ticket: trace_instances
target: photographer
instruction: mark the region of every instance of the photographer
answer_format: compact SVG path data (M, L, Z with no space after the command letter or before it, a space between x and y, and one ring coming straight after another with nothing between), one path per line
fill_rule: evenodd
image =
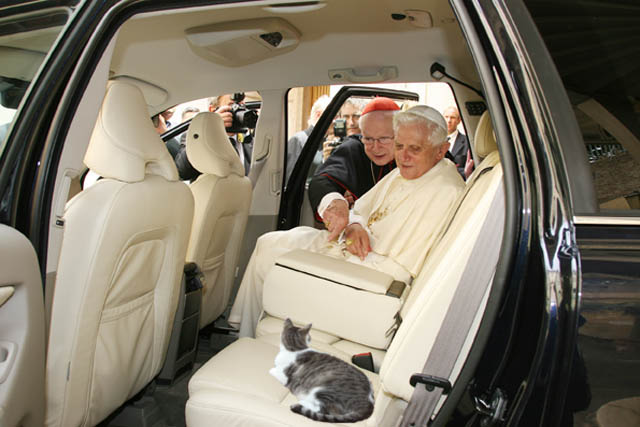
M237 93L233 94L227 94L216 97L209 98L209 111L215 112L222 117L230 142L238 154L245 168L245 175L247 175L250 167L253 144L253 135L252 133L255 128L257 120L257 111L248 109L244 105L244 93ZM199 176L200 172L193 168L187 157L184 145L175 157L176 164L181 180L193 180Z
M361 116L362 104L360 99L355 99L351 98L346 100L342 106L338 117L334 122L332 130L333 130L333 137L328 137L323 144L323 161L325 161L337 146L338 146L346 139L344 138L354 136L357 138L361 131L359 125L359 120Z

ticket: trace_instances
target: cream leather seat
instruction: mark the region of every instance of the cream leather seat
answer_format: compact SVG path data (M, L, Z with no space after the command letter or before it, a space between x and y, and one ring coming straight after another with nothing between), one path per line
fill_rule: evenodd
M94 426L148 384L160 370L164 361L180 291L180 285L193 213L193 198L187 186L180 181L173 160L152 125L144 98L137 87L121 82L110 82L84 160L87 166L104 178L68 201L64 214L65 228L54 293L46 370L47 394L46 426Z
M228 138L221 117L215 113L205 112L195 116L190 125L187 137L186 150L189 161L202 174L190 186L195 202L195 209L192 229L187 254L187 260L198 264L204 274L202 304L200 322L201 327L208 325L223 313L229 301L252 196L252 187L249 178L244 176L244 167Z
M499 164L499 156L490 116L487 110L481 117L476 128L472 144L472 150L481 161L467 181L467 188L464 193L470 193L472 187L476 187L472 192L478 196L482 195L480 187L474 182L486 173L490 171ZM379 371L386 353L385 349L375 348L367 345L367 340L355 341L347 339L343 335L313 328L311 332L314 341L329 345L337 351L344 352L351 354L371 353L373 360L375 371ZM283 327L284 319L273 315L265 307L265 313L256 328L256 338L269 340L277 343L277 339ZM411 291L404 296L404 302L400 313L403 318L419 292L415 292L425 281L416 283L411 286ZM466 202L464 205L465 213L459 215L470 215L474 207L474 202ZM371 323L365 322L367 330L362 330L362 336L371 335L370 327ZM465 198L471 197L466 194Z
M441 237L415 279L400 311L403 320L382 361L379 374L366 372L373 384L376 398L373 416L368 419L351 425L374 427L395 426L411 397L413 390L409 383L410 376L422 370L467 263L474 261L469 258L484 219L491 214L490 208L495 195L502 190L502 170L489 115L485 113L478 126L474 143L474 152L483 159L467 182L467 188ZM318 423L290 412L289 407L296 399L268 373L277 352L280 319L268 316L261 321L263 333L257 339L243 338L224 349L195 373L189 384L189 399L186 406L186 421L190 427L213 426L310 426ZM339 337L312 330L312 347L348 360L353 354L345 348L356 349L361 345L352 342L348 348ZM468 332L463 350L459 356L450 380L453 385L475 336L484 306L476 314L475 326Z

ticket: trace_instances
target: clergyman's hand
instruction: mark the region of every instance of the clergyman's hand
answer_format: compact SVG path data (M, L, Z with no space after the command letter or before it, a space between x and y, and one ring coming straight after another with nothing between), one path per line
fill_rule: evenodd
M358 256L362 261L372 249L371 249L369 237L367 231L358 223L349 224L345 229L345 235L346 249L352 254Z
M352 208L355 202L355 198L353 194L348 190L346 190L343 196L347 201L349 205L349 208Z
M336 239L347 225L349 218L349 210L347 202L344 200L337 199L332 201L323 213L323 221L329 233L328 241L331 241Z

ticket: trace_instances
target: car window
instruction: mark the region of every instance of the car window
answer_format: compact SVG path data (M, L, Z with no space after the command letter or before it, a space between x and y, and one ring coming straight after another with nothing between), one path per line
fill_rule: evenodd
M329 103L342 87L342 85L306 87L293 88L289 91L287 101L287 133L288 137L285 182L288 182L291 173L313 126ZM358 123L361 111L370 99L366 97L351 97L344 102L339 112L333 119L332 125L327 129L323 145L319 147L312 164L307 174L307 183L311 178L316 170L347 137L360 134ZM430 105L442 112L448 107L456 105L454 96L449 84L432 82L428 83L373 84L364 86L407 91L417 94L419 98L418 102L398 100L398 106L404 110L418 103ZM467 134L461 121L458 128L461 133Z
M9 18L5 20L0 20L0 151L4 145L4 142L24 96L36 76L43 61L52 47L68 19L69 15L65 9L56 9L55 11L26 15L22 15L18 18Z
M154 126L165 142L170 153L175 160L181 178L187 181L195 179L199 174L191 165L184 152L187 141L187 132L190 121L193 117L202 112L218 112L224 121L230 143L234 148L244 166L246 176L249 173L253 149L253 143L262 100L258 92L252 91L250 92L239 92L209 97L183 103L170 108L151 117Z
M640 212L640 121L640 88L637 70L639 65L637 39L638 18L624 13L626 9L618 6L626 2L620 1L565 2L527 1L527 5L554 61L573 106L576 118L583 135L586 156L590 165L600 212L605 214L613 210L623 210Z

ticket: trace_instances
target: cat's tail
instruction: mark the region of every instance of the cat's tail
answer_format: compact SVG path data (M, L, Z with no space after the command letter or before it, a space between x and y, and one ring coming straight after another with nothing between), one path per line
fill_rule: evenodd
M294 404L289 408L294 412L316 421L334 423L350 423L360 421L369 418L373 412L373 404L367 406L361 411L356 412L354 411L344 414L325 414L310 410L311 409L306 408L299 404Z

